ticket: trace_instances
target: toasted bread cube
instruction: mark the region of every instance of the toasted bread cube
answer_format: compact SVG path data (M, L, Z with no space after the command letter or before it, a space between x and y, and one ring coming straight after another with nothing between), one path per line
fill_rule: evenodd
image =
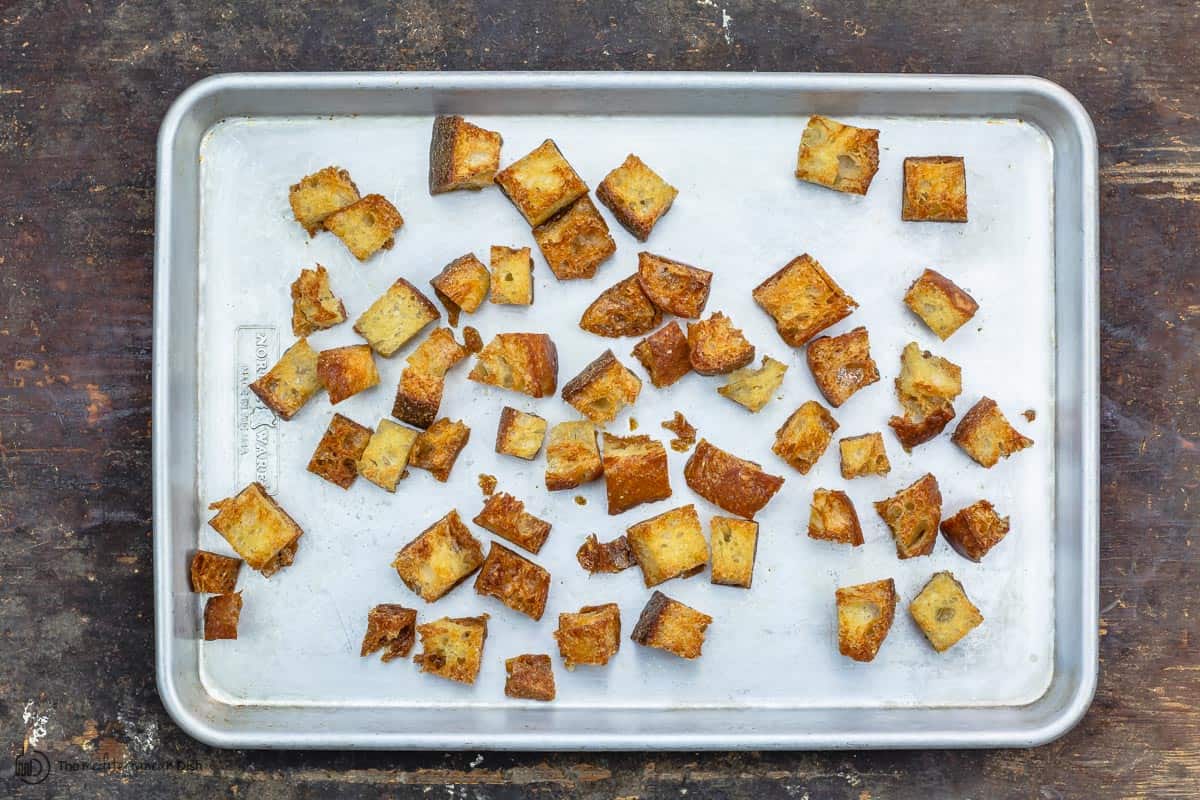
M936 651L943 652L951 647L982 623L984 619L978 608L969 600L960 582L948 571L942 571L934 574L910 604L909 610L912 617Z
M357 319L353 329L362 336L376 352L385 357L390 357L427 325L440 317L437 307L423 294L407 280L400 278Z
M830 188L842 192L865 195L879 167L878 142L879 130L849 126L820 115L812 115L802 135L795 174L798 179Z
M331 404L336 404L379 383L379 375L369 345L353 345L322 351L317 355L317 377L328 393Z
M587 193L588 187L566 160L553 141L548 139L533 151L495 175L495 182L533 228L540 225L580 197Z
M929 555L934 547L941 515L941 494L936 478L931 474L926 474L922 478L890 498L875 502L875 508L892 531L898 557L902 559Z
M700 496L728 512L750 519L767 504L784 483L784 478L766 473L757 463L737 457L701 439L694 452L686 464L684 474L687 485Z
M541 620L550 587L550 574L547 570L499 543L493 542L473 586L477 594L494 597L510 608L526 615L535 620Z
M893 621L897 598L894 580L888 579L836 589L839 652L859 662L872 662L890 630Z
M324 266L317 264L315 270L302 269L299 276L291 285L291 295L293 303L292 328L296 337L305 337L317 330L328 329L346 320L346 312L343 302L332 293L329 281L328 273Z
M641 388L641 380L615 358L611 350L606 350L563 387L562 399L599 426L605 424L616 418L623 408L636 402Z
M1005 537L1009 530L1009 518L999 516L990 502L986 500L981 500L962 509L952 516L942 521L940 528L944 537L957 553L977 563L997 544Z
M945 340L973 317L978 310L978 303L966 292L947 278L934 270L926 269L919 278L911 284L904 297L905 305L923 321L940 339Z
M322 387L317 372L318 354L309 345L305 339L300 339L287 350L273 367L249 386L256 396L282 420L290 420Z
M621 536L609 542L600 543L594 533L588 535L584 543L577 551L576 558L582 568L592 574L599 573L615 574L635 565L636 562L626 536Z
M399 481L406 476L409 458L419 432L383 418L370 438L358 461L357 467L360 475L386 491L394 492Z
M559 613L558 627L553 635L557 643L566 668L571 671L578 665L604 666L620 649L620 616L618 604L608 603L603 605L582 607L578 613Z
M782 383L788 366L768 356L764 356L760 368L747 367L737 370L730 374L725 385L717 389L719 394L741 405L753 413L757 413L769 402Z
M638 280L643 291L653 304L664 312L687 318L697 319L701 316L708 300L713 273L705 270L643 251L639 253Z
M236 496L211 503L210 508L219 512L209 521L209 525L222 535L249 566L267 577L292 563L303 530L266 491L259 482L249 484Z
M712 565L711 580L713 584L751 588L758 536L758 524L748 520L715 516L711 520L711 535Z
M992 399L984 397L969 410L955 429L952 440L977 463L986 468L991 468L1001 459L1033 445L1033 441L1014 429Z
M551 270L559 280L587 279L594 276L599 266L615 252L616 246L605 221L589 197L585 194L560 213L532 230L532 234Z
M553 395L557 386L558 359L556 347L548 335L537 333L500 333L477 354L477 362L468 376L470 380L522 393L537 398Z
M876 364L870 354L869 335L865 327L860 327L839 336L823 336L810 341L807 350L807 363L818 387L827 400L835 408L839 407L855 393L861 389L878 381L880 377Z
M677 322L671 321L667 325L638 343L633 349L633 353L643 365L649 374L652 384L659 388L664 388L673 384L686 374L691 371L690 352L687 339Z
M392 564L405 585L427 602L434 602L454 588L477 570L484 560L480 542L473 537L461 520L456 510L452 511L426 529L398 552Z
M781 338L792 347L800 347L821 331L850 315L858 305L825 271L817 261L807 254L803 254L786 265L753 290L753 298L774 320Z
M416 627L424 650L413 659L423 673L429 673L451 680L467 684L474 684L481 665L483 648L487 635L488 613L476 617L458 618L445 617Z
M237 579L243 560L203 550L197 550L191 560L189 569L191 588L194 593L227 594L233 592L236 587Z
M404 220L393 204L380 194L369 194L353 204L331 214L324 220L324 227L338 236L359 261L365 261L381 249L390 249L394 244L394 233L403 226Z
M489 301L494 304L521 305L531 305L534 300L534 293L532 277L532 261L530 247L512 248L500 246L492 246L490 250L491 290Z
M393 405L392 416L420 428L426 429L436 420L444 388L444 377L449 369L468 356L468 350L456 341L450 328L437 328L406 358L407 365L401 375Z
M543 654L524 654L505 660L506 677L505 695L514 698L544 701L553 701L556 696L556 689L550 656Z
M907 157L903 163L903 196L902 219L906 221L967 222L967 194L964 158L948 156L928 157Z
M511 407L505 406L502 411L498 428L495 448L495 452L529 460L535 458L542 446L547 430L547 423L545 419L537 415L519 411Z
M525 511L525 504L508 493L493 493L487 498L481 511L473 520L475 524L519 546L532 553L537 554L544 544L552 528L551 524Z
M630 638L638 644L664 650L682 658L693 659L701 655L706 629L713 621L712 617L664 595L656 589L644 608Z
M669 184L635 155L629 154L621 165L607 174L596 190L597 198L609 208L620 223L638 240L644 242L659 219L667 213L678 193L677 189Z
M677 452L686 452L695 444L697 431L679 411L675 411L671 420L663 421L660 426L676 435L670 443L672 449Z
M434 119L430 146L428 182L430 195L435 195L456 190L470 190L477 191L492 185L499 166L502 138L500 134L477 126L456 115L440 115Z
M630 526L626 533L630 548L642 571L645 585L652 587L676 577L687 578L699 573L709 561L709 550L703 534L699 517L693 504L687 504Z
M487 297L490 286L491 278L489 270L473 253L468 253L447 264L438 275L431 279L430 284L440 297L447 298L458 308L469 313L474 313Z
M661 323L662 315L658 308L652 304L642 289L637 277L633 275L604 290L583 313L579 325L584 330L597 335L611 338L646 335Z
M854 506L850 498L845 492L818 488L814 492L810 508L808 534L810 538L847 544L857 547L864 543L861 526Z
M399 658L407 658L415 641L417 611L397 604L381 604L374 607L369 611L367 628L360 649L360 657L365 657L382 650L381 658L384 663Z
M772 451L802 474L807 474L823 454L832 440L832 435L840 427L828 410L815 401L806 401L794 412L776 432Z
M893 416L889 422L906 452L938 435L955 415L952 402L961 392L961 369L951 362L923 350L913 341L904 347L901 357L901 372L895 383L896 394L904 411L903 417Z
M359 191L346 170L333 166L329 166L305 177L289 188L289 201L295 218L305 229L311 237L321 230L325 219L330 215L357 202L360 198Z
M458 456L469 440L470 428L461 421L452 421L447 418L442 418L433 423L426 431L420 433L415 440L410 455L409 464L413 467L430 471L438 482L446 482Z
M622 437L604 433L603 438L603 466L609 515L618 514L644 503L659 501L670 497L672 492L669 481L667 454L661 442L648 436L640 435Z
M702 375L726 374L746 366L754 360L755 347L747 341L740 329L734 327L730 319L718 310L706 319L687 325L690 364L695 371Z
M308 471L344 489L348 489L352 485L358 474L358 462L363 455L372 435L371 429L335 412L307 466Z
M243 603L241 592L210 596L206 602L204 612L204 641L223 640L236 640L238 636L238 626Z
M887 475L890 471L890 465L881 433L875 432L853 437L842 438L839 443L842 477L847 480L868 475Z
M597 432L592 422L584 420L560 423L551 428L546 450L547 466L545 473L546 490L554 491L571 489L596 479L603 473L603 467L597 440Z

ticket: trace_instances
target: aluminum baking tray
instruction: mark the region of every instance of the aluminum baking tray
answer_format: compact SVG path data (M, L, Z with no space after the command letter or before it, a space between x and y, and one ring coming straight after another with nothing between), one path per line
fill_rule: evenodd
M656 749L1030 746L1056 738L1080 719L1092 697L1097 673L1097 147L1088 115L1075 99L1055 84L1031 77L750 74L383 74L218 75L189 88L168 112L159 136L155 290L154 467L157 677L161 696L173 719L199 740L225 747L499 749ZM541 484L542 463L499 462L490 445L502 403L535 410L553 422L574 416L557 397L535 401L472 384L461 367L452 374L442 413L468 421L474 435L445 486L417 470L392 496L363 481L345 493L303 469L331 413L323 395L288 423L276 423L245 388L290 342L288 285L302 265L326 264L352 318L400 274L421 285L454 256L499 244L532 244L527 226L498 190L429 197L425 182L430 125L435 113L460 113L503 133L505 164L551 136L592 187L629 152L637 152L681 190L645 248L716 271L710 310L725 310L760 350L790 364L781 397L753 416L715 394L716 380L693 375L665 392L646 384L638 404L609 427L667 437L658 424L680 408L710 440L787 477L785 487L764 512L753 589L712 586L704 576L659 587L714 617L702 658L690 663L630 643L627 635L648 595L637 571L588 578L573 560L588 532L612 539L632 522L694 500L705 517L717 511L686 489L680 455L671 453L673 498L611 518L604 513L602 484L551 495ZM799 351L786 347L749 295L752 287L802 251L817 257L862 306L832 331L868 324L883 379L835 412L842 436L883 429L894 468L889 476L848 482L868 540L852 552L804 536L812 488L844 485L832 452L805 478L770 454L772 432L801 401L819 397ZM537 624L463 587L429 608L404 588L388 565L395 550L452 506L469 519L482 504L475 477L486 471L556 526L538 559L554 576L545 618ZM187 591L186 558L198 546L225 551L205 507L254 478L263 481L306 530L295 565L268 580L245 569L242 639L205 644L198 636L201 600ZM886 429L900 347L913 339L965 367L959 414L984 394L994 398L1038 445L986 472L960 454L946 435L906 456ZM488 611L492 616L483 672L473 688L418 674L413 664L357 657L366 611L380 601L415 604L423 618ZM900 561L870 505L927 472L938 475L949 512L985 495L1012 518L1012 534L980 565L965 561L940 541L931 557ZM465 321L489 336L503 330L549 330L559 344L560 385L608 346L636 370L631 340L601 340L576 328L580 312L597 293L633 271L639 246L605 211L619 250L592 281L557 283L537 255L534 309L488 306ZM290 218L285 189L299 177L331 162L349 169L361 189L391 197L407 220L394 249L359 265L332 235L309 239ZM540 705L503 697L503 658L524 652L552 652L556 614L606 600L620 603L626 640L608 668L565 671L555 655L559 700ZM881 129L881 168L866 198L799 183L792 175L800 130L813 111ZM935 154L965 155L971 220L965 225L901 223L899 215L902 158ZM904 604L876 661L859 665L836 654L834 587L894 576ZM903 608L932 572L941 568L959 575L988 621L958 646L939 656L929 648ZM941 344L899 303L905 287L925 265L945 270L976 296L983 306L969 327ZM388 413L402 357L381 362L382 384L336 409L370 426ZM357 337L346 324L312 337L318 349L354 342Z

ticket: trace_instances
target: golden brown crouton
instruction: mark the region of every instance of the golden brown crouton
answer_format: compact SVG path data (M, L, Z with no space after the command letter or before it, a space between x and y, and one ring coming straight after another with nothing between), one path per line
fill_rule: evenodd
M990 502L986 500L981 500L962 509L952 516L942 521L940 526L943 536L957 553L977 563L997 544L1005 537L1009 530L1009 518L999 516Z
M533 236L552 271L558 280L586 279L594 276L599 266L615 252L616 246L605 221L588 196L584 194L565 210L533 229Z
M537 415L519 411L511 407L505 406L501 414L497 434L495 452L528 460L532 460L540 450L547 431L547 424L545 419Z
M394 233L403 226L404 220L394 205L381 195L371 193L358 201L329 215L324 221L325 228L338 236L359 261L365 261L381 249L390 249L394 243Z
M358 461L362 456L372 436L371 428L363 426L340 414L335 412L307 466L307 470L344 489L349 489L358 475Z
M702 438L686 464L684 474L687 485L700 496L728 512L750 519L767 504L784 483L784 478L765 473L759 464L735 456L712 445Z
M558 363L556 347L548 335L537 333L499 333L477 355L477 362L468 376L470 380L526 394L535 398L552 395L556 391Z
M399 551L391 565L408 588L427 602L434 602L454 588L478 569L484 560L480 542L473 537L461 520L456 510L452 511L431 525Z
M434 119L430 146L428 182L430 194L435 195L455 190L478 190L491 186L499 166L502 138L500 134L477 126L456 115L440 115Z
M547 465L545 473L545 484L548 491L571 489L596 479L602 474L603 468L597 441L597 432L592 422L584 420L560 423L551 428L546 451Z
M487 498L481 511L473 520L475 524L535 554L542 548L552 528L551 524L525 511L525 504L508 493L493 493Z
M700 657L707 627L713 622L712 617L666 596L656 589L644 608L630 638L639 644L664 650L682 658L692 659Z
M204 641L223 640L236 640L238 636L238 626L243 602L241 592L213 595L207 599L204 611Z
M657 222L670 208L678 193L677 189L666 182L635 155L629 154L620 166L608 173L596 190L597 198L607 206L621 224L638 240L644 242Z
M765 406L772 398L781 385L788 366L768 356L764 356L760 368L747 367L737 370L730 374L725 385L717 389L718 393L755 413Z
M699 517L693 504L687 504L630 526L626 533L629 546L642 571L645 585L650 588L676 577L688 578L703 570L709 559L708 545L704 538Z
M643 291L653 304L664 312L687 318L700 318L708 299L713 273L705 270L643 251L639 253L638 280Z
M807 254L803 254L786 265L753 290L753 298L774 320L781 338L790 346L799 347L821 331L850 315L859 305L837 285L816 260Z
M991 468L1002 458L1031 446L1034 442L1014 429L992 399L984 397L966 413L954 432L952 440L975 461L985 468Z
M894 580L888 579L836 589L839 650L841 654L861 662L871 662L874 658L892 626L897 598Z
M324 220L331 214L355 203L360 199L359 191L346 170L331 165L305 177L290 187L289 200L295 218L312 237L322 228Z
M447 418L442 418L433 423L427 430L419 434L413 444L409 460L410 466L430 471L437 481L446 482L458 456L469 440L470 428L461 421L452 421Z
M322 351L318 354L316 370L319 381L328 393L331 404L336 404L379 383L379 375L373 359L371 347L367 345L353 345Z
M964 159L960 157L944 156L927 157L907 157L903 163L903 196L902 219L906 221L967 222L967 194Z
M943 653L985 620L979 610L968 598L960 582L948 570L934 574L921 591L910 604L909 610L912 617L936 651Z
M606 350L563 387L562 399L598 425L604 425L616 418L623 408L636 402L641 388L641 380L617 360L611 350Z
M267 577L292 563L303 530L265 490L260 483L255 482L248 485L234 497L213 502L209 507L219 512L208 523L223 536L249 566Z
M453 332L448 328L437 328L414 349L406 359L407 366L414 371L442 378L452 368L468 356L468 350L454 339Z
M304 337L317 330L327 329L346 320L346 312L343 302L332 293L327 270L318 263L315 270L302 269L299 276L291 285L291 295L293 303L292 327L294 335Z
M922 350L914 341L904 347L901 357L901 374L895 381L896 394L904 411L904 417L891 416L889 423L906 451L933 438L942 431L955 414L952 402L961 392L961 369L951 362Z
M390 357L427 325L440 317L440 313L434 304L414 286L401 277L355 321L354 330L362 336L376 352L385 357Z
M711 539L712 563L711 582L715 584L751 588L758 534L758 523L747 520L714 516L711 521Z
M726 374L746 366L754 360L755 347L747 341L740 329L734 327L730 319L718 310L706 319L687 325L690 364L695 371L702 375Z
M438 296L449 300L456 307L468 313L474 313L487 297L490 285L490 273L485 265L472 253L468 253L447 264L430 282Z
M470 354L475 354L481 351L484 345L483 344L482 338L477 329L471 326L464 326L463 331L464 345Z
M417 611L397 604L381 604L374 607L369 611L367 628L360 649L360 657L365 657L382 649L381 659L385 662L408 656L415 641Z
M619 607L614 602L596 606L585 606L577 613L559 613L557 630L553 634L567 669L572 670L578 665L589 665L604 666L619 651L620 639L620 620Z
M862 545L864 541L860 523L854 506L850 498L845 492L818 488L814 492L810 509L808 532L810 538L848 544L856 547Z
M521 305L531 305L534 300L531 251L529 247L515 248L492 246L490 250L491 290L489 301L494 304Z
M394 492L399 481L407 475L407 467L412 448L420 432L382 418L376 430L371 436L357 464L359 474L376 485L390 492Z
M566 160L553 141L548 138L536 149L495 175L495 182L523 215L531 227L535 228L588 192L588 187Z
M878 381L880 376L876 364L870 354L869 336L865 327L860 327L839 336L823 336L810 341L807 350L807 362L818 388L833 407L838 408L857 391Z
M550 587L550 572L499 543L493 542L473 586L477 594L495 597L507 606L536 620L541 620Z
M840 427L828 410L815 401L806 401L795 411L775 433L775 442L771 450L803 474L807 474L823 454L832 440L832 435Z
M633 349L633 353L643 365L649 374L652 384L660 389L669 386L691 371L690 354L687 339L677 322L671 321L667 325L638 343Z
M910 486L885 500L875 502L875 508L892 531L898 557L902 559L930 555L935 544L941 513L941 494L936 478L931 474L927 474Z
M513 698L551 701L555 699L556 691L550 656L543 654L524 654L505 660L506 676L505 695Z
M905 304L915 314L941 339L945 340L974 316L979 307L977 302L967 293L947 278L934 270L926 269L919 278L911 284L904 297Z
M427 429L435 420L439 410L444 388L444 377L447 371L467 356L468 351L454 339L453 334L449 328L437 328L406 358L407 364L401 375L391 412L394 417L417 427Z
M802 180L847 193L865 195L879 166L878 145L879 130L849 126L820 115L810 117L801 139L795 176Z
M600 543L594 533L589 535L576 553L576 557L582 568L592 574L599 573L615 574L633 566L636 562L626 536L621 536L609 542Z
M853 437L842 438L839 442L842 477L847 480L866 475L887 475L891 470L881 433L876 432Z
M287 350L273 367L249 386L256 396L281 419L290 420L308 400L322 388L317 372L318 354L310 347L305 339L300 339Z
M633 275L604 290L583 313L579 325L583 330L605 337L638 336L648 333L661 323L662 315L658 308L652 304L642 289L637 277Z
M695 444L697 431L679 411L675 411L671 420L663 421L660 426L676 435L670 443L672 449L677 452L686 452Z
M191 590L196 593L225 594L234 592L242 560L203 550L197 550L190 561L190 576Z
M604 433L603 438L603 466L609 515L619 514L641 504L665 499L671 496L666 450L660 442L648 436L640 435L622 437Z
M488 613L476 617L452 618L445 617L416 627L420 636L423 652L414 656L414 662L424 672L462 683L471 684L475 682L481 665L483 648L487 637Z

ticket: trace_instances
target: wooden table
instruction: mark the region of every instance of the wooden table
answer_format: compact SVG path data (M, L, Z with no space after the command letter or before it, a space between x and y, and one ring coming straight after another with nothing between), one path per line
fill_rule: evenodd
M317 9L171 0L163 3L7 2L0 7L0 722L14 756L28 740L53 762L49 779L19 796L197 798L310 796L373 797L399 793L435 797L807 797L811 798L1190 797L1200 796L1200 665L1196 645L1200 600L1193 540L1200 503L1200 340L1200 127L1200 10L1195 3L1088 0L991 5L933 0L908 8L820 0L777 4L739 0L684 2L447 2L323 4ZM1083 723L1055 744L1031 751L557 755L221 752L199 745L171 724L155 693L152 642L150 424L151 291L156 131L166 107L187 85L211 73L240 70L559 69L565 68L1030 73L1055 80L1080 97L1099 132L1102 187L1102 469L1101 676L1096 701ZM6 765L3 780L20 786Z

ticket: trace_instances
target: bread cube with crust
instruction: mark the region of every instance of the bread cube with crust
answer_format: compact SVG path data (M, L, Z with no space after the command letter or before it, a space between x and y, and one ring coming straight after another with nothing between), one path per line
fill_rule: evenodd
M636 275L632 275L605 290L584 311L579 324L582 329L600 336L611 338L626 336L640 336L648 333L661 323L662 315L658 308L652 304L644 292Z
M588 187L563 156L553 140L547 139L539 147L495 175L495 182L533 228L538 226L588 192Z
M262 484L255 482L249 484L235 496L212 503L209 508L219 512L208 523L223 536L233 549L249 566L267 577L292 563L303 530L266 491Z
M335 412L307 466L308 471L344 489L348 489L358 476L358 464L373 434L371 429Z
M506 673L505 696L513 698L546 701L553 701L556 696L556 689L550 656L543 654L524 654L505 660Z
M896 393L905 415L891 417L889 423L906 452L938 435L955 415L952 402L961 392L961 368L949 361L923 350L913 341L905 346L901 356L901 372L895 383Z
M324 221L325 228L338 236L359 261L365 261L381 249L391 249L394 244L394 233L404 225L404 220L393 204L380 194L370 194L352 204L329 215Z
M940 528L943 536L953 549L965 558L978 562L997 544L1005 537L1009 530L1009 518L999 516L990 502L986 500L981 500L962 509L955 514L941 522Z
M851 331L837 336L823 336L810 341L807 350L807 363L818 387L826 399L835 408L839 407L856 392L880 379L879 371L870 353L869 335L866 328L861 326Z
M376 352L385 357L389 357L402 347L427 325L440 317L440 313L434 304L412 284L400 277L384 294L374 301L370 307L355 321L354 330L362 336Z
M842 438L839 443L842 477L847 480L868 475L887 475L890 471L890 465L881 433L875 432L853 437Z
M391 565L408 588L427 602L433 602L442 597L476 571L482 565L484 558L480 542L473 537L461 520L456 510L451 510L448 514L431 525L398 552Z
M628 538L623 535L609 542L600 543L594 533L588 535L576 554L577 560L582 568L591 574L602 573L615 574L635 565L636 561L628 542Z
M312 237L323 228L323 223L329 215L353 204L360 199L359 191L346 170L333 166L329 166L303 178L297 183L291 186L289 192L289 202L295 218Z
M456 341L450 328L437 328L410 353L406 360L407 368L415 372L440 378L445 376L449 370L468 356L468 349Z
M429 471L438 482L446 482L458 456L469 440L470 428L461 421L452 421L447 418L443 418L434 422L427 430L420 433L415 440L410 455L409 464L413 467Z
M676 577L688 578L702 571L709 560L709 550L703 534L699 517L693 504L688 504L635 524L627 529L626 535L631 550L642 571L645 586L652 587Z
M502 138L500 134L477 126L456 115L439 115L434 120L430 144L428 182L430 195L435 195L456 190L470 190L477 191L492 185L499 166Z
M643 365L649 374L652 383L655 387L664 388L671 385L691 371L690 354L687 338L676 321L672 321L658 331L642 340L634 347L633 353Z
M236 587L237 579L243 560L203 550L196 550L190 562L189 570L191 589L194 593L227 594L233 592Z
M553 395L557 387L558 360L556 347L548 335L539 333L499 333L476 355L477 361L468 376L470 380L522 393L537 398Z
M534 294L532 278L532 261L530 247L514 248L493 245L490 249L490 266L491 272L489 301L494 304L517 305L531 305L534 300Z
M606 222L588 196L584 194L563 211L533 229L532 234L541 252L558 280L588 279L594 276L599 266L615 252L616 246Z
M241 592L210 596L206 602L204 612L204 641L225 640L236 640L238 636L238 628L243 602Z
M807 531L810 538L847 544L857 547L864 543L861 525L852 501L844 491L817 488L814 492L810 508L810 517Z
M430 282L435 291L444 301L448 299L457 308L473 314L485 300L489 292L491 278L489 270L472 252L457 258L445 266Z
M815 401L806 401L794 412L776 432L772 451L802 474L807 474L826 450L839 426L828 410Z
M700 375L726 374L746 366L754 360L755 347L747 341L741 330L733 326L732 322L723 312L713 312L707 319L687 324L690 365Z
M1015 430L993 400L985 396L969 410L955 429L952 440L977 463L986 468L991 468L1001 459L1033 445L1033 441Z
M671 598L656 590L645 606L631 635L631 639L638 644L664 650L682 658L692 659L700 657L707 627L714 621L712 617Z
M499 543L493 542L473 586L477 594L494 597L510 608L538 621L543 615L550 585L550 574L547 570Z
M407 658L415 641L417 611L397 604L381 604L374 607L369 611L367 628L360 649L360 657L365 657L382 650L381 658L384 663L399 658Z
M905 305L924 322L940 339L945 340L973 317L978 310L978 303L966 292L946 277L931 269L925 269L921 276L911 284L904 297Z
M256 396L282 420L290 420L322 387L317 371L318 354L309 345L303 337L287 349L274 366L249 386Z
M330 403L334 405L360 392L378 385L379 377L370 345L352 345L321 351L317 358L317 377L329 395Z
M700 496L727 512L751 519L767 504L784 483L784 478L766 473L759 464L738 457L712 445L705 439L701 439L685 466L684 474L687 485Z
M912 617L937 652L943 652L951 647L982 623L984 619L978 608L968 598L960 582L949 571L942 571L934 574L910 604L909 610Z
M878 139L880 130L846 125L821 115L813 115L809 119L801 139L795 175L798 179L848 193L865 195L878 169L879 162Z
M495 452L529 460L535 458L541 448L546 435L547 421L538 415L519 411L506 405L501 412L495 447Z
M752 521L718 516L714 516L711 521L711 549L712 565L711 580L712 584L751 588L758 536L758 524Z
M608 207L621 225L640 241L644 242L659 219L666 214L678 194L678 190L664 180L637 156L630 153L622 164L607 174L596 190L597 198Z
M641 287L652 303L662 311L682 317L695 319L701 316L708 300L713 273L705 270L643 251L639 253L638 279Z
M489 614L483 614L477 617L457 618L445 617L416 627L424 650L413 659L423 673L428 673L461 683L471 684L475 682L481 665L483 649L487 636Z
M553 633L566 669L572 670L579 665L604 666L620 649L620 616L618 604L609 603L601 605L582 607L578 613L559 613L557 630Z
M467 356L468 350L456 341L450 328L437 328L406 358L407 364L401 375L391 413L395 418L426 430L436 419L444 389L444 377L448 370Z
M394 492L399 481L407 475L407 468L411 451L420 432L383 418L370 438L358 461L358 471L360 475L386 491Z
M890 579L838 588L836 594L839 652L859 662L870 662L875 658L892 625L897 598L894 580Z
M559 423L551 428L546 451L547 465L545 473L545 484L548 491L572 489L597 478L604 472L597 440L597 431L592 422L584 420Z
M473 520L475 524L515 544L532 553L537 554L544 544L552 528L551 524L527 512L524 503L510 494L503 492L493 494L487 498L481 511Z
M293 334L299 337L305 337L317 330L328 329L346 320L346 312L343 302L333 294L330 286L328 273L324 266L317 264L315 270L302 269L298 277L291 285L291 296L293 304L292 325Z
M754 299L772 318L782 339L792 347L800 347L818 333L850 315L859 304L842 290L817 261L807 254L803 254L787 264L753 290Z
M646 435L638 435L622 437L603 433L603 466L609 514L616 515L644 503L659 501L670 497L672 492L669 481L667 454L661 442Z
M941 515L942 496L936 478L931 474L927 474L913 484L888 499L875 502L875 508L880 516L890 528L894 539L898 558L903 559L930 555L935 544Z
M768 356L764 356L760 368L745 367L730 374L725 385L717 389L719 394L741 405L753 413L757 413L770 401L782 383L788 366Z
M562 399L597 425L604 425L616 418L623 408L636 402L641 388L641 380L617 360L611 350L606 350L563 387Z
M903 164L903 192L902 219L906 221L967 222L967 193L964 158L955 156L905 157Z

